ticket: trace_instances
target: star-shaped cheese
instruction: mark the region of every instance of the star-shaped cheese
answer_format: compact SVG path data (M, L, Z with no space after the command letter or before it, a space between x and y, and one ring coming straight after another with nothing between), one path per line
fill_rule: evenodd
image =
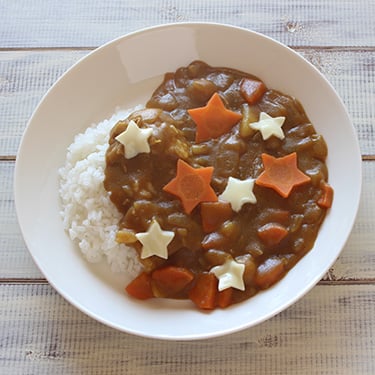
M256 130L260 131L264 141L266 140L272 136L272 135L282 140L285 136L281 127L284 123L285 117L281 116L273 118L264 112L260 112L259 122L249 123L250 127Z
M213 267L210 272L214 273L219 281L218 286L218 290L221 291L231 287L241 290L245 290L245 284L244 286L243 276L245 268L244 264L239 263L232 259L228 259L224 264L217 266Z
M150 226L146 232L138 233L136 235L137 239L143 244L141 255L142 259L155 255L161 258L166 259L168 258L168 251L167 247L174 237L174 231L166 231L162 230L159 224L156 220L153 220Z
M253 192L254 182L255 180L251 178L245 180L241 180L233 177L229 177L227 185L224 191L219 197L219 199L230 203L233 210L237 212L241 209L242 205L246 203L256 203L256 198Z
M134 157L140 153L150 153L150 147L148 141L148 139L152 133L152 129L149 128L145 129L139 128L135 121L131 120L128 125L125 131L115 137L117 141L124 145L125 157L126 159L130 159Z
M214 93L208 102L206 106L197 108L189 109L188 112L197 126L195 142L201 142L215 138L216 138L230 131L235 124L242 118L242 115L226 108L218 93Z

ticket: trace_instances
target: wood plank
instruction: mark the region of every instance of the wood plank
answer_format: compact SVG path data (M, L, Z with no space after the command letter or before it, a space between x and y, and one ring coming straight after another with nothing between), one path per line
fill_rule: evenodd
M15 155L23 132L26 127L28 120L39 102L50 87L61 75L81 57L87 54L88 50L80 51L63 52L59 51L35 52L20 51L14 52L0 52L0 155L3 156Z
M351 234L340 256L333 266L327 277L332 280L356 280L362 278L375 281L375 273L374 269L375 259L375 255L374 251L375 245L375 219L374 215L375 209L375 162L371 161L366 161L362 163L363 172L362 193L360 205L356 221Z
M0 164L0 278L41 278L43 277L33 261L24 243L17 220L13 195L13 182L14 162L10 161L2 161Z
M60 75L80 58L87 54L90 50L49 50L47 51L16 51L0 52L0 115L0 156L8 156L15 155L19 144L21 135L33 110L48 89ZM373 83L375 79L375 49L366 50L318 49L296 49L310 61L323 73L336 89L347 107L358 134L362 153L368 155L375 154L375 145L372 141L375 130L375 116L373 104L375 99L375 87Z
M375 210L375 161L363 161L363 193L358 216L351 235L341 255L327 276L325 280L375 280L374 266L375 262L375 254L373 250L375 246L375 219L373 214ZM0 165L0 279L11 279L42 278L41 274L34 264L24 244L17 222L15 213L12 189L14 162L10 161L2 161Z
M1 366L0 373L5 374L117 374L121 373L136 374L241 374L266 374L281 375L320 374L335 375L350 374L373 375L375 371L375 349L373 342L375 331L375 285L318 286L298 302L272 319L247 330L220 338L191 342L172 342L146 339L119 332L98 323L80 312L64 300L48 285L2 285L0 287L0 330L2 334L0 349Z
M363 154L375 154L375 146L372 136L375 130L375 114L374 110L375 92L375 56L375 50L370 51L361 49L348 50L332 49L297 49L297 51L315 66L325 76L335 89L345 105L357 132L361 150Z
M46 1L40 0L29 1L25 0L14 1L0 0L0 35L2 35L1 48L66 47L88 47L97 46L112 39L132 31L157 24L186 21L217 22L232 24L252 29L272 37L286 44L304 46L318 45L323 46L365 46L374 46L375 16L375 3L367 0L328 1L324 0L312 0L307 3L303 0L281 0L265 6L263 0L230 0L218 0L214 2L207 0L191 0L187 2L156 0L151 2L147 0L109 0L104 3L87 0L71 0L62 2L55 0Z

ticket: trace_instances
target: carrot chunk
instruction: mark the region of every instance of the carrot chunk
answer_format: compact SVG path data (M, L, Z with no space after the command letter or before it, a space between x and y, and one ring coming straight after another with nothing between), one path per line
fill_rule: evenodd
M167 266L156 270L152 272L151 277L154 283L154 287L156 287L160 294L164 296L171 296L175 295L183 290L194 278L193 273L187 269L182 267L171 266Z
M257 233L259 237L263 242L265 245L269 247L274 246L278 244L287 236L288 232L287 228L282 225L278 223L272 222L270 222L258 228Z
M201 243L202 248L207 250L212 249L221 249L226 248L229 244L229 239L222 234L217 232L213 232L208 234L203 238L203 239Z
M135 298L143 300L148 299L154 297L151 284L151 277L148 273L144 272L139 275L131 282L129 283L125 289L128 294Z
M274 257L276 258L269 258L263 263L258 266L257 272L255 278L255 282L260 288L265 289L272 285L276 282L280 280L284 273L285 267L284 269L284 264L281 259Z
M226 108L222 100L217 92L215 92L205 106L191 109L188 110L189 115L191 116L197 127L195 141L198 143L218 137L230 131L235 124L242 118L241 114L232 111Z
M189 292L189 297L192 301L198 308L210 310L214 309L216 306L216 302L218 282L216 276L211 273L203 273L198 276L195 284Z
M241 81L240 86L240 92L246 101L250 104L254 104L261 99L261 98L266 91L267 89L265 85L262 81L250 79L249 78L245 78Z
M276 158L263 152L262 157L263 164L265 169L257 179L255 184L274 189L279 195L285 198L289 196L293 188L308 182L311 180L309 176L305 175L297 166L297 156L296 151L283 157Z
M181 202L186 213L190 214L193 209L201 202L214 202L218 200L218 198L215 192L212 188L210 184L213 172L213 167L194 168L182 160L180 158L177 163L177 173L176 177L163 187L163 190L180 198Z
M327 208L327 209L331 207L333 202L334 191L332 187L332 186L325 182L324 182L321 184L322 194L317 203L321 208Z
M224 202L218 201L216 202L203 202L201 205L201 212L202 224L203 230L207 233L213 232L218 229L221 224L230 219L233 215L233 211L229 202Z
M232 300L233 288L229 287L231 288L228 288L218 292L217 301L217 305L222 308L228 307L232 302Z
M289 225L291 219L291 215L290 211L282 209L276 208L268 208L268 209L261 213L260 214L259 219L260 217L260 222L262 225L267 223L270 222L274 222L287 226Z

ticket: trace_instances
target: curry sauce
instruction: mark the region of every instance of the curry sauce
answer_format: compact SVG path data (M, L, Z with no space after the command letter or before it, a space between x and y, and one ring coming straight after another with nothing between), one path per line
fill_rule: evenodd
M151 297L190 298L195 289L201 286L201 275L208 275L212 269L230 259L244 266L243 279L244 291L231 287L227 303L217 305L224 307L244 300L275 283L312 248L329 205L320 203L327 187L328 173L326 163L327 147L323 137L317 133L298 100L290 96L266 87L259 78L230 68L212 67L201 61L196 61L171 73L167 73L161 85L155 90L144 109L136 111L127 118L117 123L111 133L107 153L104 185L114 203L123 216L119 224L118 241L134 247L140 255L142 246L135 234L146 231L155 219L163 230L173 232L174 236L168 247L168 259L153 256L140 260L144 266L144 273L151 289ZM288 196L283 196L271 188L254 183L253 191L257 203L245 203L237 212L220 201L199 203L189 214L185 211L179 198L163 189L176 176L178 159L195 168L213 167L211 186L218 197L222 196L230 177L243 181L251 177L255 182L265 170L262 155L267 154L277 159L296 153L298 168L308 178L308 182L294 187ZM214 138L196 142L197 126L188 110L205 106L215 93L219 95L226 109L241 115L241 119L228 131ZM130 159L124 158L124 146L116 140L117 136L126 130L130 121L134 121L141 129L153 129L148 141L150 148L150 153L141 153ZM155 272L168 267L184 268L191 276L188 282L179 289L162 287L152 277ZM272 136L265 140L261 133L248 125L258 121L262 112L273 118L285 117L282 129L284 135L282 139ZM243 82L261 82L263 88L258 97L250 100ZM212 226L202 225L202 211L216 212ZM264 235L271 226L279 228L283 234L280 238L272 239Z

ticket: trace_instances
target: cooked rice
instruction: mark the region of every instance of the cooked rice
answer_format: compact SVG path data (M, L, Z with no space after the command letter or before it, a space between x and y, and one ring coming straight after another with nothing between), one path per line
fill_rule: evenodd
M105 163L105 154L107 149L110 130L118 121L127 117L132 111L118 111L109 119L93 125L84 132L77 135L72 144L68 147L65 165L59 170L60 182L59 192L61 200L61 211L64 227L73 242L77 244L86 259L90 262L99 262L105 258L113 272L126 272L130 277L134 277L140 272L141 267L135 250L122 244L118 244L115 239L121 215L110 200L109 195L103 186Z

